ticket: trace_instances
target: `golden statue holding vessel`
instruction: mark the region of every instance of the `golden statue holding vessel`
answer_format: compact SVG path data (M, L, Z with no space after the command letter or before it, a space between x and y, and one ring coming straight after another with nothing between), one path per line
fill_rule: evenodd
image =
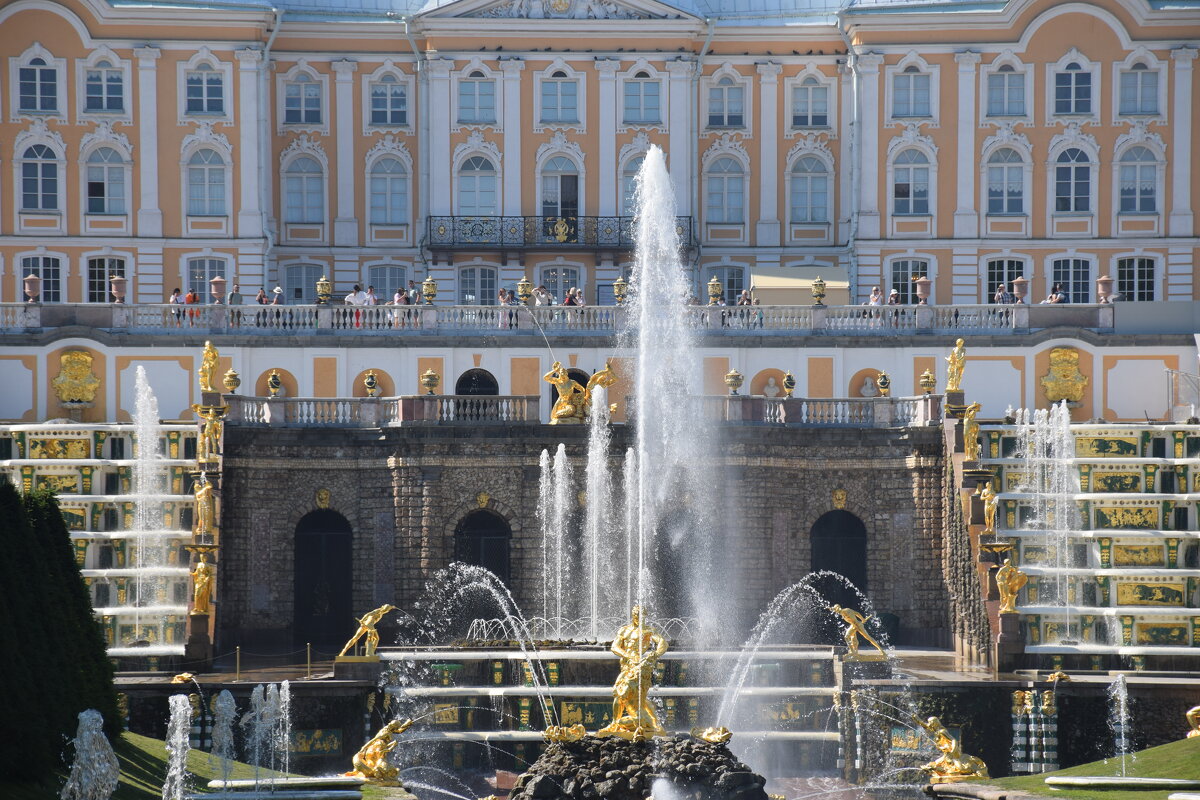
M995 576L997 586L1001 599L1000 614L1010 614L1017 613L1016 604L1019 590L1027 584L1029 577L1012 564L1011 559L1006 558Z
M647 697L652 684L654 668L668 646L664 636L643 623L643 608L635 605L631 613L631 621L619 630L611 646L611 651L621 659L620 672L614 685L613 718L611 723L597 731L596 737L614 736L637 741L668 734L659 722L654 706Z
M922 770L930 773L930 783L935 784L955 782L971 778L989 778L986 764L977 757L963 754L959 740L952 737L937 717L933 716L924 721L914 715L915 722L930 736L941 755L938 759L921 766Z
M214 386L213 382L219 365L219 353L210 341L206 340L198 373L200 388L202 392L211 392L218 391Z
M348 777L359 777L379 786L400 786L399 774L401 768L390 763L388 758L398 744L393 737L405 731L414 723L412 719L394 720L388 723L355 754L352 759L353 770L344 774Z
M596 387L608 388L616 382L618 375L612 370L611 359L606 362L605 367L591 376L585 388L572 378L559 361L554 362L550 371L543 376L544 381L553 385L557 388L558 397L551 411L549 424L583 424L591 413L592 393Z

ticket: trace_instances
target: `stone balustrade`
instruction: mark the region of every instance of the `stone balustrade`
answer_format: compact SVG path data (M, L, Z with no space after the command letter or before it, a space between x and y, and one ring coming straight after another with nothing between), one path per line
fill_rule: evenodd
M258 306L142 304L54 304L0 303L0 333L21 333L76 325L131 333L164 334L180 331L211 335L393 335L555 335L610 336L622 329L627 311L621 306L372 306L320 305ZM802 335L908 335L935 333L966 334L1017 334L1054 327L1119 330L1114 305L958 305L950 306L695 306L691 316L693 326L711 334L771 336Z

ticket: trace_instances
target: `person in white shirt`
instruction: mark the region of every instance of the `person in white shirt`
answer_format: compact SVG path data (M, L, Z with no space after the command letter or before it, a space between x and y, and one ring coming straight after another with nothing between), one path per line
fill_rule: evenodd
M351 293L346 296L345 303L352 306L362 306L367 304L367 297L366 293L362 291L361 286L356 284ZM356 307L353 313L354 325L356 328L361 326L361 311Z
M366 292L363 305L373 306L378 304L378 299L375 293L374 287L369 285Z

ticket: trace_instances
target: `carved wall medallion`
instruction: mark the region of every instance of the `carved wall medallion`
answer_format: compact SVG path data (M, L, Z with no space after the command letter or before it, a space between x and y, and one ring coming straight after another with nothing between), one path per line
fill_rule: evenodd
M315 501L318 508L325 509L329 508L331 504L331 491L328 489L323 487L316 490L315 497Z
M85 351L67 351L60 355L60 373L51 383L61 403L89 403L94 402L97 390L101 382L92 372L93 355Z
M834 489L832 493L832 502L834 510L845 510L847 499L847 490L838 488L840 489Z
M486 508L490 502L491 496L486 492L481 492L475 497L479 508Z
M1077 349L1066 347L1058 347L1050 351L1049 373L1040 380L1048 402L1057 403L1064 400L1074 403L1082 401L1089 379L1079 371L1080 354Z

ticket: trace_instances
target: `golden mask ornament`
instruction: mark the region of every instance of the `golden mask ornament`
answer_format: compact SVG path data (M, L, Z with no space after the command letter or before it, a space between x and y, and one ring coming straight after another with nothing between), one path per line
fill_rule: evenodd
M331 503L331 491L327 488L322 487L317 489L315 493L315 501L317 508L326 509L330 507Z
M1040 380L1047 400L1053 404L1064 400L1073 403L1082 402L1089 379L1079 371L1080 352L1074 348L1066 347L1056 347L1051 350L1049 356L1049 372Z
M101 382L92 372L93 355L85 351L66 351L60 355L60 373L51 381L60 403L90 403L95 401L96 394Z
M847 500L847 490L839 488L832 491L832 505L835 510L843 510L846 508Z

